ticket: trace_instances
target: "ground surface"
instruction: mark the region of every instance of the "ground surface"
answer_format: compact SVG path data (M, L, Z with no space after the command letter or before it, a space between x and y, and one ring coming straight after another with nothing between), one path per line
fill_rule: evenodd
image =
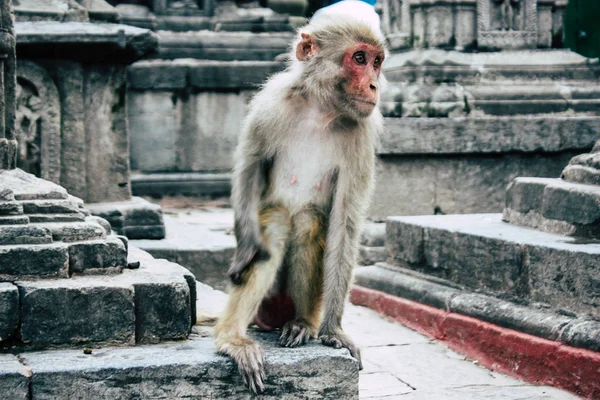
M578 399L567 392L552 387L532 385L489 370L440 344L396 322L389 321L367 308L347 304L343 326L361 348L364 368L361 372L359 381L360 399L379 400L478 400L497 399L507 400Z
M485 400L489 399L514 400L526 399L531 400L555 400L578 399L567 392L546 386L537 386L491 371L438 343L396 322L390 321L369 309L347 303L343 326L361 348L364 367L360 374L360 399L379 400L459 400ZM165 209L165 224L167 228L167 240L174 246L211 249L220 248L226 240L234 240L228 235L233 223L233 218L231 210L209 205L205 207L201 205L192 209ZM162 246L159 241L132 241L133 246L146 247Z

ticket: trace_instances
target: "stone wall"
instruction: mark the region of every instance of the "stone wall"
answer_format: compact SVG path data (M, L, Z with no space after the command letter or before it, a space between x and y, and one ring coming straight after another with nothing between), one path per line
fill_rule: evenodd
M0 103L3 107L0 111L0 170L14 168L16 164L17 143L15 136L15 103L16 89L15 70L16 66L15 45L15 35L11 13L10 3L7 0L0 2L0 70L2 78L0 82Z

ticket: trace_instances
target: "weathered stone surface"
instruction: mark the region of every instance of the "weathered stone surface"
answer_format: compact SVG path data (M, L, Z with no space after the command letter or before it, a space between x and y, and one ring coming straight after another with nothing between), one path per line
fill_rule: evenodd
M382 263L377 265L357 268L355 275L357 285L381 291L389 294L448 311L472 317L504 327L553 341L560 341L570 346L597 351L600 344L600 323L590 318L567 316L562 311L532 303L525 305L511 302L490 296L472 292L451 282L389 264Z
M565 117L551 116L547 117L527 116L528 117L466 118L386 118L384 131L377 151L379 155L402 154L427 154L500 153L519 151L526 152L554 152L579 149L584 150L590 148L597 139L600 128L600 118L587 116L579 117Z
M243 386L237 370L230 359L216 354L212 339L194 336L189 341L149 346L138 346L129 349L109 348L94 350L93 355L84 355L80 350L54 351L21 354L34 372L31 383L31 392L34 398L43 399L68 398L128 398L137 396L153 398L167 397L171 399L198 398L231 399L249 399L253 397ZM358 373L357 362L347 354L347 350L337 350L314 343L301 347L284 351L275 345L276 335L263 334L259 336L261 344L265 346L266 374L266 391L261 398L270 399L294 399L317 398L358 399Z
M23 214L23 207L19 202L13 201L10 201L6 202L0 202L0 215L16 215Z
M78 3L66 0L19 0L15 5L14 10L16 18L19 21L82 21L88 21L88 14L86 9Z
M503 223L499 214L422 216L418 217L389 217L388 222L388 233L408 226L412 229L419 228L424 231L423 242L425 262L421 264L406 262L400 252L391 247L390 260L395 260L399 265L425 272L430 275L439 276L469 287L500 295L513 296L524 300L544 302L556 308L563 308L572 312L587 313L598 316L598 276L595 267L600 249L600 245L594 242L584 241ZM387 243L402 240L401 235L386 238Z
M544 192L544 199L541 211L544 217L563 221L574 224L587 225L593 224L600 221L600 187L593 185L587 185L565 182L560 180L556 180L547 185Z
M254 90L244 90L234 92L206 91L191 94L165 91L133 91L128 97L128 114L131 139L131 156L132 168L146 172L191 171L229 172L232 166L232 157L242 125L248 101Z
M122 241L118 238L114 236L110 236L103 240L96 240L69 244L69 265L70 273L80 274L91 273L118 272L123 268L127 266L127 251Z
M416 273L407 269L391 265L381 263L373 266L363 267L358 268L355 272L355 281L357 285L366 287L442 309L446 310L449 306L451 299L462 292L460 289L451 287L452 284L446 285L441 285L431 281L432 278L425 275Z
M43 346L52 344L97 342L134 343L135 325L134 291L132 286L126 282L109 281L96 278L74 278L65 280L33 281L17 281L21 297L21 314L20 337L24 343Z
M71 242L77 241L103 239L106 235L104 228L98 224L86 221L84 222L60 223L38 223L34 226L48 229L52 234L52 236L55 241Z
M272 61L277 55L288 52L289 43L293 40L293 33L266 33L193 31L187 32L165 32L160 32L160 47L158 55L161 59L191 58L224 61L240 60L259 61Z
M380 158L377 167L377 183L369 214L372 219L379 220L391 215L450 214L501 212L505 204L504 192L508 184L517 176L548 177L557 177L574 152L566 152L535 154L519 153L487 155L448 155L444 157L405 156L400 154Z
M600 322L597 320L591 320L575 319L566 326L561 333L560 340L565 343L578 347L587 348L596 351L600 351Z
M160 206L149 202L139 197L134 197L127 201L105 203L87 204L87 206L92 213L97 216L107 220L115 231L132 239L161 239L165 237L165 230L162 210Z
M0 171L0 183L5 187L9 188L13 193L16 200L54 200L67 199L68 195L65 189L54 183L38 178L19 169L9 170Z
M272 61L234 61L230 62L186 59L178 59L176 60L146 60L137 62L128 68L127 80L130 88L137 91L146 90L165 90L182 89L187 87L204 90L225 89L255 89L257 85L262 84L268 76L280 71L284 68L284 63Z
M69 259L67 245L60 243L46 245L30 245L0 246L0 280L13 280L25 277L66 277L68 272L68 267Z
M386 59L384 66L384 72L389 82L399 82L404 81L415 82L424 78L430 82L448 82L455 81L460 83L477 84L503 79L529 81L534 80L586 80L593 83L596 79L596 71L600 68L599 63L569 50L555 50L550 52L528 51L476 52L447 51L436 49L416 49L408 52L396 52ZM477 64L477 68L472 67Z
M532 211L541 212L542 208L545 186L553 179L543 178L538 178L520 177L513 180L506 189L506 198L505 207L522 213L526 213Z
M26 214L78 214L79 212L79 208L78 204L70 200L27 200L21 202L23 209Z
M149 196L182 195L196 196L219 197L229 197L231 190L231 173L191 173L162 173L132 174L131 179L133 194L137 196Z
M600 244L586 244L575 247L562 243L557 239L553 246L541 246L527 245L526 250L527 257L524 263L525 268L529 271L529 280L531 289L531 298L551 304L558 304L568 309L586 311L600 318L600 276L598 272L598 260L600 249Z
M0 354L0 392L4 398L18 400L30 400L29 389L29 385L31 374L31 369L21 364L15 355L9 354Z
M50 229L38 226L26 225L18 226L0 226L0 245L33 244L46 244L52 242L52 235Z
M131 59L139 59L144 55L155 50L158 46L158 36L151 31L131 26L115 24L100 24L84 22L70 22L38 21L36 22L16 22L15 27L19 40L20 54L38 53L42 55L48 53L47 43L53 43L52 49L57 56L62 56L67 59L83 57L89 60L101 60L109 51L112 57L119 57L124 60ZM96 44L101 44L105 46L89 46L78 54L69 54L73 49L73 44L85 44L89 45Z
M16 286L11 283L0 282L0 343L14 336L17 330L19 319L19 295L17 286Z
M393 260L402 261L414 264L421 264L425 262L424 247L423 248L424 238L424 230L420 226L407 223L398 223L391 218L386 225L386 237L385 241L387 253Z
M60 214L29 214L25 217L28 217L30 222L35 223L41 223L54 222L52 223L61 222L81 222L85 220L85 215L79 212L78 213Z
M387 251L384 246L374 247L367 246L361 245L359 248L358 265L372 265L379 262L383 262L387 260Z
M361 234L361 244L368 246L374 247L379 246L384 246L384 242L386 233L386 227L385 223L379 223L369 222L364 224L362 233Z
M17 225L28 224L30 220L29 216L21 215L13 216L9 215L5 216L0 215L0 226L3 225Z

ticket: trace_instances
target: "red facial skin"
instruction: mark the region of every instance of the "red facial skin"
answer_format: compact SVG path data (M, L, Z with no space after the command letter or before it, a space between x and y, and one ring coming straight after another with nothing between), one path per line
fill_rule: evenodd
M293 301L290 296L284 293L279 293L271 297L264 299L257 314L254 319L253 323L265 330L269 331L282 328L288 322L294 320L296 311Z
M350 47L345 51L342 65L343 73L347 80L346 92L357 109L362 114L369 115L377 104L379 97L379 86L378 81L385 55L381 49L366 43L360 43Z

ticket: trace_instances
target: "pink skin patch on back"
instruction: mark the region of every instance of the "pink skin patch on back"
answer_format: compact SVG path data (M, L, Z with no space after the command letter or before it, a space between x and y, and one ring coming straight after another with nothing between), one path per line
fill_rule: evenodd
M259 308L259 310L253 321L254 325L255 324L264 330L270 331L282 328L286 323L294 320L296 313L295 307L292 298L288 295L282 292L281 292L271 297L264 299Z
M291 184L293 185L297 183L297 177L295 176L293 176L290 181L290 185Z

